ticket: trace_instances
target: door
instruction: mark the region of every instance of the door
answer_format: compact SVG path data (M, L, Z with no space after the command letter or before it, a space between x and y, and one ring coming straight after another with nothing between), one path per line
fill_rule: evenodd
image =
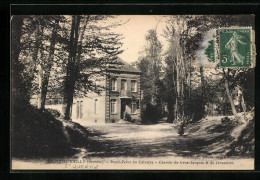
M126 101L123 99L121 99L121 113L120 111L121 115L120 118L123 119L124 119L124 114L126 107Z

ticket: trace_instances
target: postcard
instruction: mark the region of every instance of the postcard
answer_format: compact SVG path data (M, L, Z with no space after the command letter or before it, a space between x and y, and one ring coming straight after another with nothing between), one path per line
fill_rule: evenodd
M255 15L79 15L64 15L12 15L11 21L11 170L18 170L254 170L255 139L254 130L255 126L254 75L256 54L255 39Z

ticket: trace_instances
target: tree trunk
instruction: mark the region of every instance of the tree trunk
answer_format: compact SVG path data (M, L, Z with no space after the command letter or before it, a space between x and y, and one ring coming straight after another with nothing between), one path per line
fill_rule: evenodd
M245 104L243 92L241 94L241 104L244 114L246 111L246 104Z
M178 97L176 96L175 102L175 106L174 113L175 111L174 116L174 121L177 122L178 120L178 113L179 109L178 104Z
M40 48L40 55L41 55L40 57L41 61L43 61L43 62L38 62L38 88L39 88L38 101L37 100L38 104L38 108L41 109L42 99L42 90L43 90L42 86L43 82L44 70L43 65L44 67L44 57L43 45L41 42L39 46Z
M205 91L204 93L205 90L205 83L204 72L203 67L200 67L200 73L201 79L202 93L202 101L204 101L204 97L203 99L204 96Z
M32 74L33 72L38 61L38 67L37 65L38 73L38 87L40 92L39 93L37 99L37 107L40 108L41 100L41 90L42 74L43 73L42 66L39 64L38 59L38 55L40 46L43 46L41 42L40 41L40 30L41 26L39 22L36 32L35 39L35 41L34 46L32 54L32 61L30 63L30 70ZM43 49L41 49L41 59L43 59Z
M175 101L171 100L169 102L168 100L167 107L168 111L168 115L167 122L172 123L173 123L174 119L174 102Z
M32 55L32 61L30 63L30 69L32 74L35 69L35 66L37 63L38 54L40 45L42 45L40 41L40 26L42 25L38 24L39 25L36 32L35 41L33 50Z
M77 49L79 33L80 18L79 14L78 16L73 16L72 19L72 24L70 37L69 54L68 62L67 67L67 72L65 80L64 93L64 119L66 120L70 120L71 110L73 102L73 98L75 85L76 77L75 77L77 72L76 71L76 61Z
M52 32L52 35L50 44L50 48L47 63L47 67L45 67L45 70L43 74L42 72L41 83L40 81L41 85L39 83L39 87L41 87L40 94L41 92L40 97L39 101L40 101L39 105L38 105L41 110L43 110L45 109L46 95L47 97L48 88L49 78L51 69L53 65L54 54L56 41L57 33L57 29L54 25ZM55 21L55 25L58 25L59 21L59 20L56 19Z
M180 69L180 68L178 64L180 63L178 63L179 61L179 56L177 56L176 63L176 93L177 91L176 98L176 107L175 120L178 121L180 117L180 108L179 104L180 94L180 76L179 78L180 74L179 76L180 72L179 73Z
M227 95L231 106L233 115L236 115L237 114L234 103L232 97L230 93L228 82L227 78L225 81L225 86Z
M43 110L45 109L46 98L48 86L48 77L45 76L42 82L43 83L42 88L41 102L40 109Z
M42 65L38 65L38 83L39 93L37 99L37 106L40 110L41 106L42 101L41 103L41 101L42 97L41 99L42 91L42 80L43 74Z
M200 69L201 84L201 105L200 103L201 109L202 107L204 111L203 111L205 114L205 108L206 102L204 94L207 92L205 92L205 88L206 82L205 84L204 70L202 66L200 66L200 67L199 71Z
M225 80L225 87L228 98L231 106L233 115L237 116L236 115L237 113L235 107L234 102L230 93L229 86L229 82L228 84L229 78L229 68L227 74L226 73L224 69L223 68L223 73Z
M49 76L50 72L46 72L46 74L44 74L42 79L41 80L41 89L43 89L39 92L41 93L40 98L40 102L39 106L40 104L40 109L43 110L45 109L46 98L48 90L48 88Z

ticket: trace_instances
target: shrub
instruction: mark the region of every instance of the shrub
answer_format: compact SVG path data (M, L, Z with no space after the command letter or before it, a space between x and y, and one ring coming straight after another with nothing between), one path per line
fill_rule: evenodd
M158 121L161 117L161 111L159 107L158 109L158 107L151 104L147 104L147 105L144 111L143 110L142 119L142 123L157 123Z
M57 110L55 109L47 108L46 110L53 116L56 118L60 118L61 117L61 113Z
M254 157L255 145L255 136L254 132L255 128L255 121L253 120L249 122L246 127L242 130L240 135L236 141L230 145L230 150L227 155L232 156L240 156L246 157L244 156L250 157Z
M185 105L185 113L187 118L191 120L188 121L188 123L194 123L200 120L206 116L205 107L204 103L200 97L193 97L191 101L190 102L186 102Z
M125 119L129 122L133 121L132 120L132 118L130 114L126 112L125 117Z
M68 140L63 131L63 125L61 121L55 119L52 114L48 111L42 112L36 108L30 105L18 104L14 104L12 111L12 150L12 157L24 157L28 158L41 157L57 157L72 154L75 152L71 147L71 145Z
M227 117L223 117L225 118L221 118L221 121L222 125L226 125L231 123L231 120Z

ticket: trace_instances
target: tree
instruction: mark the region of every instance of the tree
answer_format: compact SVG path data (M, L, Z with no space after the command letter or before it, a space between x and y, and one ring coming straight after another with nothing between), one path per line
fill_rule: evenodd
M163 78L164 82L165 92L163 98L164 96L164 102L168 103L167 104L167 108L168 112L167 122L172 123L173 123L175 115L174 114L174 107L176 95L176 91L175 87L176 87L175 83L174 78L176 74L175 74L173 62L171 58L172 57L167 56L165 59L165 61L166 65L164 69L165 73L165 75Z
M93 81L89 78L95 74L103 74L107 64L113 63L116 58L116 56L122 52L120 49L121 45L121 38L119 34L111 32L110 29L115 27L121 25L121 23L116 23L103 26L99 25L100 21L107 21L108 18L113 18L113 16L103 16L99 15L95 16L88 16L72 15L71 27L70 36L68 47L69 54L68 55L68 60L66 66L66 73L64 85L64 119L69 121L73 102L73 97L76 90L83 91L84 88L86 93L93 85Z
M143 96L143 101L142 99L143 104L146 104L146 107L150 107L154 106L156 112L153 113L158 114L159 115L153 118L157 119L155 118L160 118L162 115L162 103L163 85L161 73L162 69L162 55L161 57L162 47L161 43L158 39L157 35L156 30L152 29L147 32L145 39L147 43L147 45L142 55L136 64L137 68L142 72L141 79L142 89L144 93ZM143 117L145 120L145 118L151 120L150 116L149 118Z
M49 21L54 21L49 25L52 26L52 30L50 40L49 52L48 57L46 62L40 64L39 69L39 96L38 101L39 99L38 105L39 103L39 107L42 111L45 107L45 103L48 89L48 87L50 72L54 62L54 58L55 46L57 39L57 34L60 18L58 17L54 19L49 19Z
M23 76L22 78L21 71L23 67L23 66L19 60L19 56L21 49L22 25L23 27L23 17L19 16L13 16L12 19L12 64L13 64L12 69L12 78L13 76L12 82L12 86L13 102L20 101L29 101L28 98L28 94L26 93L26 89L24 89Z
M64 118L65 120L69 120L70 118L70 112L72 107L74 90L76 74L76 58L78 41L79 31L80 22L81 16L74 16L73 14L72 19L72 23L70 36L69 53L68 61L67 66L67 70L65 82L64 91L64 104L66 105L65 109Z
M52 66L54 63L54 57L57 57L57 54L55 54L55 46L57 39L57 32L60 31L59 21L61 21L64 19L63 16L24 16L23 36L21 38L22 45L21 54L20 60L24 66L23 71L26 71L30 79L32 85L31 90L28 90L30 97L33 93L38 95L38 108L43 110L44 108L48 86L49 76Z
M27 22L32 20L33 19L29 16L12 16L12 84L13 102L20 104L20 103L24 104L28 104L30 100L31 94L32 83L33 77L34 77L30 67L31 65L28 58L28 49L27 51L28 45L27 40L28 40L34 27L29 26L31 27L28 28L28 24Z
M229 99L232 110L233 115L235 115L236 117L237 112L235 107L234 102L229 89L229 83L230 79L229 81L230 78L229 73L229 69L226 71L228 71L227 74L223 68L223 72L225 80L224 79L225 83L225 87L228 98Z
M220 27L241 26L248 26L253 25L253 18L252 18L248 16L222 16L218 15L210 16L206 16L202 15L204 16L195 16L188 21L188 26L191 27L196 27L195 35L189 40L188 41L190 51L193 55L197 48L198 49L201 42L205 33L212 29L216 29ZM223 69L223 73L220 72L214 75L223 77L223 80L221 81L224 85L228 99L229 100L233 115L236 115L236 111L233 100L229 85L231 81L230 80L230 73L235 74L241 70L235 69L231 70L229 69L226 73ZM204 73L204 69L202 64L200 64L200 74L202 86L201 85L202 91L202 100L207 99L203 96L205 96L205 90L207 82L206 82ZM207 55L209 60L213 59L209 57L209 52L211 51L212 52L214 41L212 40L208 42L210 45L205 50L206 55ZM204 101L203 103L205 104L208 102ZM235 77L233 76L231 75L231 77Z
M168 121L172 123L174 117L175 121L180 121L184 124L190 118L194 119L195 116L202 118L205 113L205 106L209 101L208 95L211 94L205 90L209 89L209 84L204 72L204 67L200 64L199 69L193 68L192 65L196 60L196 54L205 35L209 30L224 26L240 25L244 26L253 23L250 17L250 21L246 20L249 17L241 16L207 16L201 15L197 16L181 15L167 17L166 20L167 24L164 31L164 35L168 43L168 50L165 54L166 70L165 79L165 86L169 88L172 93L168 92L167 95L168 99L174 99L175 104L173 107L171 101L168 101L168 108L174 108L174 113L169 109ZM194 89L192 84L197 83L199 77L200 79L200 85ZM197 111L197 115L193 112L189 109L195 109L199 106L201 111ZM215 49L212 46L206 50L205 54L208 54L210 50ZM195 94L201 98L192 98ZM227 87L228 82L222 84ZM225 88L227 93L228 95L228 88ZM201 90L199 95L197 89ZM224 77L221 75L217 75L215 76ZM180 130L181 134L185 131ZM214 43L212 40L208 43ZM193 116L189 113L195 114ZM195 73L199 71L199 74ZM199 113L202 116L198 116ZM181 128L183 128L183 124Z
M189 96L190 72L190 65L188 57L188 54L186 50L186 42L189 37L187 36L188 32L187 25L187 20L188 16L176 15L178 16L172 16L167 20L168 24L164 32L164 35L167 39L169 43L169 48L166 54L166 58L168 62L167 65L172 67L167 68L174 70L173 82L174 80L174 90L175 91L171 92L176 94L175 98L174 113L174 117L176 121L181 121L185 125L185 106L187 99ZM172 118L173 117L169 117L170 122Z

